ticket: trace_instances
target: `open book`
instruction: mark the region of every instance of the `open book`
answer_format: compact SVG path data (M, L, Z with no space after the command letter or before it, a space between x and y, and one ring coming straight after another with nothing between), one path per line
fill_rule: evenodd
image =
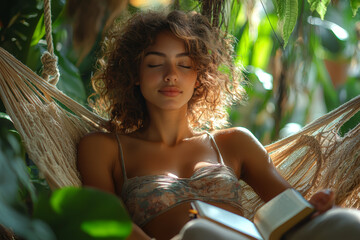
M256 213L254 217L254 223L243 217L212 205L199 201L195 201L191 203L198 216L212 221L228 228L236 231L248 239L255 239L259 240L263 239L268 240L278 240L285 232L310 215L314 210L313 206L303 198L300 193L293 189L288 189L283 192L272 199L260 208Z

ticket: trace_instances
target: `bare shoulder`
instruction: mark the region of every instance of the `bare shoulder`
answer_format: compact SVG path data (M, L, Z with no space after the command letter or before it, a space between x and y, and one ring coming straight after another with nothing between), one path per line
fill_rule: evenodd
M247 129L243 127L234 127L232 128L228 128L215 131L214 130L214 135L223 135L235 137L249 136L249 135L253 136L251 132Z
M105 145L115 141L116 139L116 138L115 134L111 133L101 132L92 132L87 134L82 137L79 143L79 145L84 144L86 145L91 144L89 145L96 144Z
M77 166L81 176L83 184L101 189L110 192L114 192L114 188L112 179L112 175L115 165L118 154L116 135L112 133L95 132L87 134L83 137L81 139L77 147Z
M241 127L232 128L217 130L212 133L219 148L221 154L226 165L232 167L238 177L240 178L244 170L244 164L252 160L256 155L260 154L264 157L267 153L260 143L250 131L245 128Z
M241 127L233 127L235 128L231 128L219 130L214 132L213 134L217 142L221 144L225 144L229 146L233 146L235 149L232 150L240 150L245 149L249 150L249 147L254 148L258 150L265 151L265 150L262 145L257 139L248 129Z
M98 132L93 132L83 136L78 144L78 162L81 164L82 161L86 161L86 163L92 162L94 164L98 161L105 165L112 164L113 160L117 155L118 150L117 145L116 135L112 133Z

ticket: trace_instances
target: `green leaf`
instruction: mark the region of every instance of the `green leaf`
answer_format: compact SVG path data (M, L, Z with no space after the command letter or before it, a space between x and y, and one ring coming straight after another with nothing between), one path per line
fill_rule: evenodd
M118 222L119 221L107 220L95 220L91 221L87 221L82 223L81 225L81 229L85 232L86 232L93 237L99 238L99 237L120 236L124 236L128 235L129 231L128 228L124 228L122 223Z
M287 44L289 38L295 27L297 21L298 13L298 0L286 0L281 2L284 4L284 18L280 19L282 27L282 34L284 41L284 48Z
M317 70L317 75L316 79L321 85L323 89L324 99L327 109L327 111L330 111L336 108L339 104L337 94L334 87L332 83L328 72L326 69L324 62L320 59L315 57L313 61Z
M54 235L46 224L38 220L32 220L27 214L28 210L26 206L30 205L32 200L35 198L35 194L25 166L23 160L20 156L22 151L20 139L12 132L9 131L1 125L0 130L0 224L1 224L10 229L17 235L29 240L55 240ZM30 199L27 199L26 205L24 201L19 199L19 189L22 189L30 193Z
M79 188L70 187L56 190L50 198L41 198L37 204L34 213L35 217L42 219L49 224L56 235L58 240L77 239L88 240L95 239L124 239L131 233L131 221L121 201L114 195L90 188Z
M279 19L278 23L278 27L281 31L282 37L284 41L284 46L285 48L287 44L290 36L295 27L297 21L298 13L298 0L273 0L273 2L276 8L277 15Z
M58 25L59 23L56 22L64 8L65 4L64 1L60 0L53 0L51 3L51 12L52 26L54 29L54 25ZM45 35L45 31L44 14L42 13L40 18L38 22L37 23L31 42L31 46L38 44L39 40L41 40Z
M11 119L6 113L0 112L0 125L1 127L6 129L10 129L14 130L15 128Z
M7 205L0 201L0 223L15 232L16 235L24 237L20 239L35 240L55 240L55 236L51 231L48 226L41 221L37 220L33 220L25 215L24 215Z
M273 2L277 10L277 13L279 18L283 18L284 16L284 7L285 5L283 0L273 0Z
M30 47L29 49L29 53L25 64L32 70L37 73L40 73L42 66L42 64L40 60L41 58L42 52L46 51L46 45L43 43L39 43L35 45Z
M32 38L33 33L41 15L41 11L38 7L35 0L28 1L24 0L18 1L7 1L10 2L8 7L6 13L11 20L11 24L3 26L1 39L0 46L7 50L19 60L24 63L27 57L28 51ZM4 20L2 15L1 20Z
M20 137L18 133L14 131L7 131L7 129L1 128L0 131L0 172L0 201L4 201L9 202L13 201L17 198L18 188L17 184L21 184L30 194L32 199L36 198L33 186L31 184L27 170L25 166L22 158L24 150L21 141Z
M360 111L359 111L341 126L339 130L339 135L343 137L344 137L346 133L347 133L351 130L353 130L359 123L360 125Z
M308 0L308 2L310 5L310 9L311 11L315 11L316 10L320 16L321 19L323 20L327 10L327 7L331 1L332 0Z
M235 61L237 64L241 64L245 66L249 64L250 64L250 60L251 50L253 47L253 42L249 33L249 25L247 21L241 28L243 30L235 37L239 39L238 43L236 47L236 53L237 57L236 57Z
M232 1L231 12L231 18L230 16L229 21L228 28L229 26L229 31L231 34L235 34L234 33L237 28L236 29L237 21L240 14L241 16L241 7L242 5L238 2L240 1Z
M81 79L79 71L77 67L72 63L60 52L55 51L57 52L54 53L58 56L58 65L60 73L60 79L57 85L57 88L64 92L66 94L73 99L83 104L86 102L86 93L84 85Z
M263 18L260 23L258 29L258 37L255 42L253 51L252 56L253 54L252 60L253 58L252 65L255 67L259 68L266 69L269 62L270 57L272 49L273 49L274 42L272 41L271 36L273 34L271 26L269 23L269 19L273 26L276 26L277 22L277 17L273 14L268 16L268 18Z
M350 0L350 5L352 9L353 17L355 17L359 8L360 8L360 0Z
M2 147L1 151L0 152L0 184L0 202L2 202L8 204L15 201L17 194L18 189L17 188L17 178L13 171L13 170L8 162L10 156L9 151L7 151Z
M44 15L45 14L41 14L41 16L37 24L32 37L30 46L34 46L34 45L38 44L38 43L45 35Z

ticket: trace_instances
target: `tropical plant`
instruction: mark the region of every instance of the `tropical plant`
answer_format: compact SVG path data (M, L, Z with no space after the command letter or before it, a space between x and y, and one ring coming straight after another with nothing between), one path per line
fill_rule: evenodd
M319 0L245 0L221 0L217 1L195 0L176 0L167 2L169 8L201 12L210 18L214 25L220 25L237 39L235 62L243 67L247 82L248 103L244 106L235 106L229 110L230 118L233 124L247 127L265 144L293 132L318 116L333 109L344 102L360 93L360 51L359 46L360 26L357 37L354 29L359 13L360 0L341 1ZM129 220L123 209L120 201L113 196L91 189L65 188L52 193L35 166L25 153L19 136L5 112L4 106L0 105L0 223L21 237L27 239L122 239L130 232ZM91 92L89 80L93 71L99 45L110 23L126 9L130 13L141 10L160 6L167 1L126 1L108 0L104 1L52 0L53 33L55 52L59 59L61 79L57 87L82 104L86 105L87 97ZM37 73L41 74L40 56L46 48L42 0L5 1L0 10L0 45ZM350 67L350 74L345 74L341 83L336 85L329 71L329 64L338 61ZM359 122L359 113L341 129L342 134ZM87 26L98 26L90 32ZM88 22L90 13L94 17ZM145 5L150 2L156 5Z

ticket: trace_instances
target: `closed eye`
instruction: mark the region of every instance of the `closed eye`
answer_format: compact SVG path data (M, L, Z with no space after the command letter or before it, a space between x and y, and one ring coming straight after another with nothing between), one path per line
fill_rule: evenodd
M183 68L190 69L192 67L190 66L182 65L178 65Z
M148 67L153 68L157 67L162 66L162 64L158 64L152 65L153 64L148 64Z

